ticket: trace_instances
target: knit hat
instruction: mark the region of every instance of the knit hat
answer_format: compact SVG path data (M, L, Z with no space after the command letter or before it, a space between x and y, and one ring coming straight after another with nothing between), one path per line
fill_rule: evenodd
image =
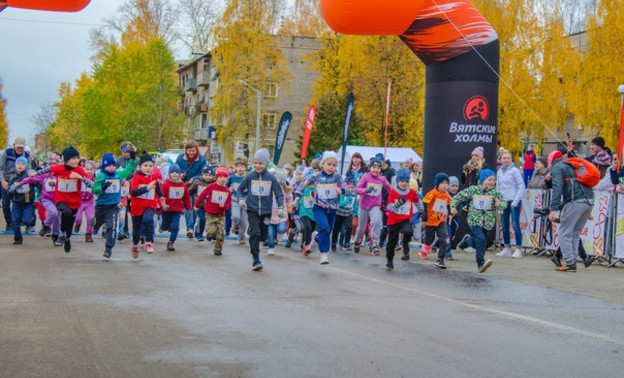
M274 173L274 175L277 181L280 183L286 182L287 178L287 175L285 171L283 170L279 170Z
M283 169L287 170L291 170L292 172L293 168L292 165L289 164L285 164L283 167Z
M16 147L24 147L26 146L26 142L25 138L21 137L17 137L14 141L13 146Z
M484 155L484 148L480 146L478 146L472 151L471 156L474 155L476 155L483 159Z
M229 176L227 169L224 167L219 167L216 171L215 175L215 179L217 179L220 177L224 177L228 178Z
M176 173L180 174L181 173L181 169L179 165L175 163L174 163L169 166L169 175L171 175L171 173Z
M441 183L445 181L448 183L449 181L449 177L446 173L442 172L436 174L434 181L434 186L437 188Z
M554 150L549 154L547 158L547 162L548 164L552 164L557 160L563 156L563 154L558 150Z
M378 153L375 155L375 159L376 158L382 162L384 161L384 157L383 153Z
M382 160L380 160L375 157L374 157L370 159L369 167L376 166L381 167L382 165Z
M297 166L296 171L304 173L303 172L305 171L306 167L302 165L298 165L300 166Z
M66 147L62 152L64 162L68 162L71 159L75 157L79 157L80 155L77 149L76 149L72 146L68 146L70 147Z
M450 176L449 179L449 186L459 186L459 179L455 176Z
M543 157L538 157L540 158L535 159L544 165L544 167L547 167L548 166L548 162L547 158Z
M333 151L324 151L322 156L321 165L327 160L331 158L336 159L334 160L338 161L337 157L337 153Z
M480 172L479 177L479 182L482 183L489 177L492 176L496 176L496 175L492 170L488 169L484 169Z
M410 177L410 171L406 168L400 168L396 173L396 181L399 182L404 181L408 181L409 183Z
M591 143L596 145L603 149L605 148L605 141L603 137L597 136L598 137L594 137L591 141Z
M316 153L314 157L314 159L320 159L322 158L322 154L320 153Z
M145 163L149 162L153 163L152 156L145 152L141 155L139 163L140 166L144 164Z
M263 163L261 164L268 165L269 163L270 157L270 153L268 150L263 148L256 151L254 155L254 160L258 160Z
M611 156L607 153L608 152L604 150L596 154L593 161L596 165L605 166L607 167L611 165Z
M102 155L101 164L101 166L103 169L111 165L116 166L116 161L114 155L111 153L106 153Z
M26 166L28 166L28 161L24 156L20 156L22 157L17 158L15 162L16 165L20 163Z
M202 175L207 174L213 175L215 174L215 170L214 169L210 164L205 164L207 165L204 165L201 172L202 172Z

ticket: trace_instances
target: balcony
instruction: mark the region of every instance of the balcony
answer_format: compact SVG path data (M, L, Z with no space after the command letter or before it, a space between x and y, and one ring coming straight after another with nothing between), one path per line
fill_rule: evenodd
M197 111L200 112L207 112L208 110L208 104L202 103L198 103L197 105L196 103Z
M185 85L185 91L193 91L197 89L197 82L195 78L188 78Z
M204 72L200 72L197 81L198 81L198 85L203 86L209 86L210 82L210 73L207 71L202 71Z

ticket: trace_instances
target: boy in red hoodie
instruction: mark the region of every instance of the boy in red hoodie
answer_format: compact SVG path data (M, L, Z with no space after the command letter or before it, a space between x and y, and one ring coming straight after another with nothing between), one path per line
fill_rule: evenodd
M52 173L57 177L54 198L55 205L61 215L61 233L57 242L63 245L66 253L71 252L71 236L76 214L81 205L81 197L82 185L92 188L94 182L86 178L87 174L83 168L79 166L80 158L80 154L73 146L69 146L62 151L64 164L45 168L31 175L35 176L48 173Z
M162 195L161 189L158 181L158 177L154 174L154 163L151 156L144 152L139 160L140 170L133 176L130 191L131 197L132 235L133 239L132 254L132 259L137 260L139 255L139 245L142 230L146 241L145 246L146 252L150 254L154 253L154 216L159 200Z
M181 178L181 171L180 166L174 163L169 167L169 177L164 183L162 187L162 193L161 204L164 211L162 215L161 229L171 231L170 238L167 244L167 251L175 251L174 244L178 236L180 224L180 218L184 210L191 211L191 201L189 191L186 185Z
M222 250L225 233L225 212L231 208L231 192L226 186L229 176L226 168L221 167L217 169L215 176L215 182L211 184L200 194L195 203L195 210L199 210L204 200L207 199L204 206L206 214L206 229L208 239L213 238L217 236L214 249L214 254L218 256L222 255Z

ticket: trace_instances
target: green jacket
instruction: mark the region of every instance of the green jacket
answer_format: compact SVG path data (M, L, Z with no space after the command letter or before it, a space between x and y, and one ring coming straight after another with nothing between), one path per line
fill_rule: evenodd
M487 230L490 230L494 228L496 221L496 211L506 208L507 204L502 195L496 188L494 188L487 190L481 185L474 185L456 194L453 199L451 206L453 209L457 209L465 204L469 204L469 208L467 222L470 227L480 227ZM479 195L484 196L491 196L491 206L487 209L480 209L473 203L474 197ZM500 206L498 208L493 204L497 198L500 202Z

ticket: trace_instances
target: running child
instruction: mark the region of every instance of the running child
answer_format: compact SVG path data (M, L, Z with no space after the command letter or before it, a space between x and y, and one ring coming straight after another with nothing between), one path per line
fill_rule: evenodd
M276 200L274 196L273 200L271 217L270 219L267 238L268 251L268 255L275 255L275 248L279 235L286 233L288 220L288 213L282 217L278 216L279 208ZM293 198L292 189L286 185L287 176L279 176L281 177L276 176L282 190L284 197L284 203L287 209L292 208Z
M15 174L9 178L9 185L8 194L11 200L11 218L14 237L13 244L20 245L24 242L21 230L21 225L29 226L32 224L35 216L35 194L34 185L20 183L28 177L27 169L28 161L23 155L15 160Z
M231 216L233 227L233 233L238 235L239 244L245 244L245 236L248 224L246 211L238 205L239 200L241 199L237 190L240 184L244 178L247 171L247 163L246 159L238 157L235 161L235 173L229 177L226 185L230 190L232 195L231 208Z
M161 204L163 209L161 229L166 231L170 231L170 236L167 246L167 251L175 251L175 244L180 228L180 219L185 210L190 212L191 208L191 201L188 188L181 178L181 169L175 162L168 167L168 178L164 183L162 187L162 193Z
M336 251L339 236L344 227L344 239L341 246L342 250L347 251L351 249L350 245L350 241L352 230L354 207L357 200L354 188L353 175L351 175L346 178L347 189L346 193L340 195L339 206L337 210L335 222L332 233L332 242L331 247L332 251Z
M205 212L206 220L206 226L207 238L210 240L215 240L215 244L213 252L215 256L221 256L225 234L225 212L230 209L232 196L230 191L226 186L228 179L228 174L227 169L223 167L219 167L216 172L215 177L215 181L206 188L198 197L195 203L195 210L199 210L201 206Z
M132 259L137 260L139 256L139 243L143 235L145 238L145 249L148 254L154 253L154 217L159 199L162 195L161 188L158 182L158 178L154 174L154 163L151 156L144 152L140 157L139 166L140 171L133 176L130 191L132 204L131 206L133 247L132 245Z
M94 217L94 196L91 188L86 186L82 186L81 193L81 205L75 217L74 232L79 232L81 227L83 215L85 215L87 222L85 237L85 242L93 242L92 234L93 230L91 219ZM95 165L92 161L87 161L84 167L86 174L87 172L86 178L92 181L95 179Z
M436 235L438 239L438 256L434 265L442 269L446 269L444 259L446 255L448 243L448 237L447 222L449 211L449 207L452 202L451 198L447 191L449 184L449 177L445 172L441 172L435 175L434 184L434 188L427 193L423 200L424 205L423 220L425 227L425 231L422 256L425 260Z
M215 177L215 170L211 165L207 164L201 168L201 177L193 181L189 188L189 193L191 196L191 201L194 202L203 192L209 185L215 182L214 175ZM206 225L206 217L203 204L196 212L198 220L196 223L194 231L195 232L194 236L198 242L204 241L204 233ZM186 214L191 212L185 212Z

